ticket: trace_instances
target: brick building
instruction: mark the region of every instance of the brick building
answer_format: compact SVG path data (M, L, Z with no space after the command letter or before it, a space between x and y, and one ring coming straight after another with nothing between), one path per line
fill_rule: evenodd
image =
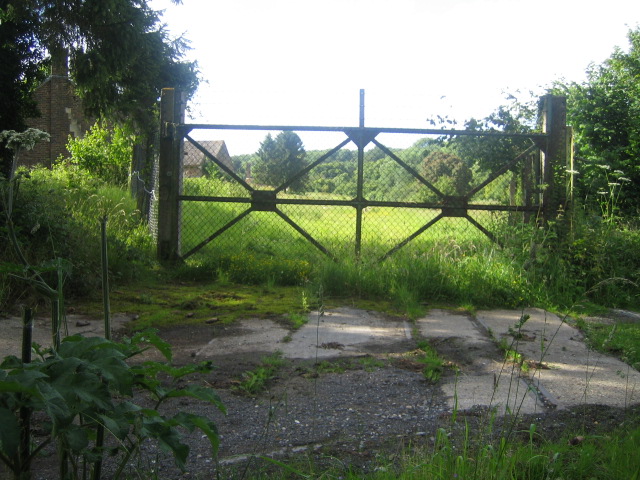
M37 165L51 167L55 160L62 156L68 156L67 145L69 134L79 139L91 126L93 121L85 117L81 100L75 93L74 85L68 75L68 62L65 57L62 61L52 62L52 73L36 90L34 94L41 116L27 120L27 126L48 132L51 136L49 142L40 142L33 150L21 153L19 160L19 165L30 167Z

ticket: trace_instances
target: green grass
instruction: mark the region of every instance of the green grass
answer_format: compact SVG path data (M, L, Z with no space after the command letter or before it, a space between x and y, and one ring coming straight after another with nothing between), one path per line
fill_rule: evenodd
M425 340L421 340L417 342L418 349L422 352L416 359L418 362L424 365L422 373L425 378L432 383L437 383L440 379L444 369L445 362L438 354L436 350Z
M586 335L587 340L590 346L601 352L615 356L621 359L636 369L640 370L640 324L634 323L617 323L613 325L598 323L589 323L582 321L578 324Z
M593 222L592 217L576 216L573 237L559 238L553 227L545 230L517 223L513 214L494 212L470 212L471 216L500 241L501 248L464 218L443 218L381 263L381 258L434 218L440 211L405 208L370 207L363 211L360 262L355 262L356 216L354 208L341 206L280 205L280 209L328 250L338 262L336 267L313 245L274 212L252 212L201 249L188 263L224 270L233 281L245 283L267 282L291 285L311 281L364 296L384 294L414 317L420 314L419 305L426 300L481 306L541 306L553 310L563 310L585 300L616 307L640 307L640 260L629 257L628 252L640 249L640 235L635 227L626 225L615 228ZM248 204L199 202L184 202L182 222L183 253L189 251L248 208ZM241 196L247 197L245 193L225 192L229 184L189 178L184 189L195 189L196 193ZM311 191L306 196L279 194L297 198L316 198L322 196ZM337 271L342 278L334 278Z
M256 317L261 318L281 318L284 323L287 315L301 316L307 307L307 294L302 287L281 287L269 288L263 285L243 285L213 281L201 281L197 282L169 277L163 274L147 280L144 285L138 284L113 289L111 293L111 308L113 312L127 313L135 319L128 323L128 328L138 330L150 327L160 327L190 324L228 324L240 318ZM100 317L102 305L98 299L75 300L74 305L76 311Z
M270 355L263 357L260 361L260 365L254 369L243 373L241 380L232 388L236 391L248 395L255 395L265 390L268 386L269 382L275 378L280 367L282 367L286 362L279 350Z
M443 480L456 479L497 480L510 479L529 480L552 479L596 479L601 480L638 479L640 474L640 457L636 453L640 447L640 428L621 428L604 435L586 435L578 437L568 431L559 441L547 442L533 423L527 431L521 432L524 439L507 442L502 438L478 444L468 428L464 428L462 438L452 438L448 429L440 429L437 433L433 445L413 448L387 456L381 454L363 471L337 459L327 459L318 466L316 459L307 457L286 462L266 459L263 472L256 472L247 477L253 480L262 479L274 480L296 478L360 480ZM579 440L577 444L570 442L571 438Z

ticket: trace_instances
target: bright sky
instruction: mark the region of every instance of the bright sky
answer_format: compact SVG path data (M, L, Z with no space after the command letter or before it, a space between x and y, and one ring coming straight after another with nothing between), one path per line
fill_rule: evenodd
M173 6L169 0L150 0L152 9L166 9L163 18L173 35L184 34L192 43L189 58L197 60L204 80L192 105L191 123L279 125L358 126L360 89L365 89L366 126L429 128L426 119L436 115L447 115L458 120L485 117L505 102L504 92L540 92L555 80L583 81L588 64L604 62L617 45L627 51L627 32L640 26L640 0L374 0L183 0L183 5ZM195 138L225 139L231 155L255 152L267 132L256 132L239 137L231 132L194 132ZM304 138L306 149L321 148L321 137Z

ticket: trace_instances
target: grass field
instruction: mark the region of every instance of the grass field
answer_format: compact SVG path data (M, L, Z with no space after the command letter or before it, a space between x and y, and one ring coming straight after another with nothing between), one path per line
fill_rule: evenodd
M213 241L210 246L216 251L241 248L286 257L306 257L317 249L275 212L251 212ZM356 208L345 206L329 206L283 205L279 209L289 218L337 257L356 252ZM362 218L361 250L364 255L381 256L405 240L434 219L441 211L406 208L370 207L364 210ZM183 202L182 223L182 252L187 253L249 208L248 204L200 202ZM457 243L478 246L491 243L487 236L464 218L442 218L412 241L413 247L423 251L435 243L447 242L453 238ZM493 233L499 236L500 226L506 225L508 213L472 212L471 216Z

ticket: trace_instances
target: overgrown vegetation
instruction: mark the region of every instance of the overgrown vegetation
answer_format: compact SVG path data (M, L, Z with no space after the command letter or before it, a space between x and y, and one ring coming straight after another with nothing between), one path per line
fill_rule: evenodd
M35 348L39 358L26 364L16 357L6 357L0 366L0 417L3 427L0 431L0 460L7 465L17 478L25 478L35 457L51 443L58 451L60 478L86 478L92 471L95 479L95 462L109 455L116 465L114 478L120 478L144 441L155 440L164 452L173 454L178 466L183 469L190 449L182 440L181 429L192 431L198 427L210 441L214 456L219 442L215 424L208 418L184 412L169 416L160 414L161 405L173 399L188 397L204 401L223 411L224 407L214 390L192 383L178 388L178 380L192 374L209 372L213 367L208 363L193 364L178 368L162 362L130 363L132 358L151 346L157 347L165 356L167 361L171 361L171 347L149 330L118 343L101 338L66 337L57 350ZM22 412L26 409L40 417L42 433L38 444L30 445L30 432L26 432L27 448L20 444ZM104 427L114 441L103 444L97 440L100 427ZM150 400L152 408L140 403L145 393Z
M70 263L70 270L65 283L65 292L72 297L91 295L100 288L100 252L99 247L100 219L106 215L109 219L110 266L114 280L118 283L140 278L154 265L152 239L135 206L135 202L124 189L84 175L75 167L59 165L52 170L42 168L18 174L13 213L13 218L18 238L31 264L44 266L54 257L64 258ZM0 289L0 304L6 307L9 300L14 301L31 294L9 277L5 277ZM3 241L0 257L4 262L15 260L14 254L9 243Z
M554 87L569 96L569 117L576 122L579 159L585 165L574 208L540 228L536 219L507 214L485 218L499 243L493 243L458 217L440 222L431 236L418 239L381 262L381 255L433 218L432 213L409 209L367 208L363 236L366 244L358 259L351 250L353 211L339 206L308 208L303 216L296 205L282 208L336 253L336 261L324 257L283 223L273 222L273 212L256 212L236 224L241 236L222 236L184 264L167 272L154 262L153 238L125 188L129 175L130 138L123 128L110 133L100 124L85 139L70 141L71 159L52 168L15 173L14 164L3 182L3 213L0 235L20 243L21 260L3 240L0 303L4 309L18 302L40 302L42 290L27 290L20 282L26 278L34 286L57 285L48 298L92 296L99 288L99 220L109 217L110 268L116 287L144 278L215 283L215 288L187 285L189 296L180 288L157 295L139 287L116 293L115 305L125 310L135 303L139 315L132 329L175 322L204 321L213 324L230 322L252 309L260 315L284 315L292 329L302 327L316 291L331 299L384 302L402 314L417 318L428 303L510 307L539 306L562 311L587 299L579 308L640 307L640 235L636 216L638 208L637 126L637 58L640 51L640 32L630 32L631 53L616 52L608 62L590 70L588 84ZM40 357L30 364L9 356L0 368L0 458L17 476L26 470L33 456L50 443L59 445L62 472L79 471L107 452L96 440L99 428L106 427L114 438L123 466L145 438L154 438L183 465L187 453L174 428L201 428L216 449L215 424L187 413L166 419L156 408L171 397L194 397L223 408L214 392L196 387L174 388L159 379L208 371L209 365L178 368L154 362L131 366L127 362L149 338L166 354L168 348L147 332L120 343L99 339L68 338L54 351L36 349ZM508 434L481 443L467 434L453 439L445 429L437 431L432 448L415 451L400 462L381 463L373 474L338 470L342 478L628 478L640 477L640 462L634 453L640 445L638 425L597 436L587 435L549 444L532 423L518 442ZM393 151L447 195L463 195L471 186L480 184L523 150L522 139L497 142L464 137L418 140L411 149ZM299 138L291 132L267 141L256 155L234 160L240 172L253 162L258 183L276 185L326 152L306 152ZM355 196L354 151L343 150L284 190L291 197L345 199ZM422 195L418 183L377 147L368 151L364 169L368 180L365 197L372 200L438 201L438 195ZM593 348L617 355L636 369L640 364L640 340L637 324L608 325L579 322ZM185 204L184 250L197 246L202 230L220 228L245 208L231 202L227 204ZM482 120L470 119L466 129L524 133L536 128L533 107L515 101ZM529 179L514 168L502 173L500 182L477 193L478 201L515 205L541 192L525 189ZM283 364L281 355L266 357L238 380L237 390L253 396L265 389ZM239 188L220 175L185 180L185 194L236 196ZM21 444L20 422L25 409L44 414L46 440L30 449ZM427 380L437 382L445 365L427 342L418 342L417 359ZM140 408L129 401L136 387L148 391L155 400L155 409ZM504 340L505 360L527 369L523 356ZM308 472L280 464L288 472L305 478L333 475L332 471ZM314 373L340 372L347 364L319 362ZM361 359L363 369L384 365L379 360ZM524 319L510 333L517 342ZM272 302L267 299L277 286L281 295ZM278 158L289 165L283 172L276 169ZM193 77L191 67L182 64L184 77Z
M507 445L502 444L501 440L478 442L469 425L461 424L462 436L451 437L449 429L442 428L437 431L432 446L412 448L388 455L380 454L365 471L334 458L327 458L319 462L309 458L285 463L264 457L264 473L257 473L251 476L252 480L264 479L313 478L323 479L340 478L347 480L401 480L478 479L499 480L507 478L534 480L549 478L595 478L609 480L624 478L636 479L640 473L640 459L634 453L640 445L640 429L636 426L625 426L604 434L565 435L554 441L547 441L534 423L524 427L518 432L518 437Z

